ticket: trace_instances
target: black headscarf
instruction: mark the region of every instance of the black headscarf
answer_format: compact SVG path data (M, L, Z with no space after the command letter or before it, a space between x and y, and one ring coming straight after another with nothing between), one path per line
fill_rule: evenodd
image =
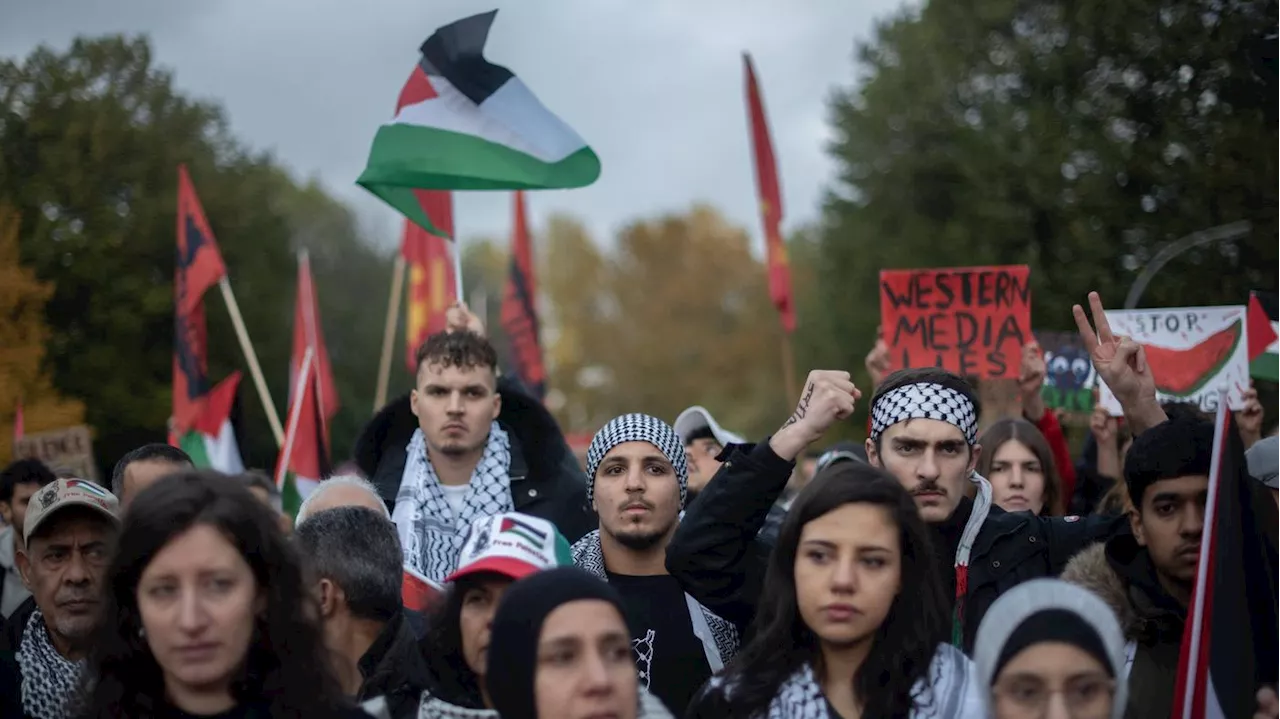
M502 719L537 719L534 685L537 666L537 649L542 628L547 616L561 605L577 600L603 600L613 605L625 622L626 615L620 595L606 582L593 575L575 567L561 567L536 573L513 584L505 593L493 620L487 664L486 686L490 700Z

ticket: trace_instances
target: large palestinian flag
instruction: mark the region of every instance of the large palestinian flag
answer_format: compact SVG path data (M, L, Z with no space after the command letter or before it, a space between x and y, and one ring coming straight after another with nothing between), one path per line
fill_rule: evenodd
M1256 691L1264 685L1273 685L1279 671L1275 639L1280 629L1277 617L1277 528L1275 504L1260 483L1246 473L1243 446L1224 395L1219 402L1198 568L1182 641L1172 715L1173 719L1230 719L1253 716Z
M377 131L366 168L356 182L435 235L441 233L426 215L413 190L503 190L582 187L592 183L600 176L600 160L575 131L546 108L518 77L506 68L486 61L482 52L497 10L462 19L435 31L421 47L421 58L401 96L402 103L394 118Z
M1275 382L1280 380L1280 328L1277 321L1277 297L1276 293L1252 292L1247 314L1248 338L1248 356L1250 364L1250 376Z

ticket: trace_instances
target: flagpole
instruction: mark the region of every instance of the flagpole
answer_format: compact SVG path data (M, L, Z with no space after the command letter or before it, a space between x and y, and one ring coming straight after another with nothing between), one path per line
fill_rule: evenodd
M385 405L388 388L395 334L401 302L406 265L403 253L397 253L394 261L390 296L384 333L383 343L374 401L373 411L375 415Z
M283 489L284 479L287 473L295 440L302 407L304 403L303 393L309 376L313 358L313 350L309 345L305 352L293 393L294 401L289 409L288 430L277 466L275 481L278 488Z
M239 341L247 362L274 437L278 447L283 444L284 436L277 412L272 402L255 352L251 343L238 305L225 273L219 281L219 286L233 323Z
M453 266L455 282L455 300L460 303L464 301L464 296L462 274L462 252L461 243L455 232L455 239L452 240L453 260Z

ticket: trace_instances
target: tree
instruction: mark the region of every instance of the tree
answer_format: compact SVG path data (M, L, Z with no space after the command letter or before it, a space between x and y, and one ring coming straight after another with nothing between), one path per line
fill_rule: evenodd
M1042 329L1071 329L1070 306L1096 288L1111 307L1118 307L1141 266L1166 243L1195 231L1242 219L1254 224L1249 237L1193 252L1166 267L1144 296L1143 306L1242 304L1251 288L1275 288L1277 206L1275 70L1257 61L1264 49L1274 57L1275 0L1090 2L970 0L903 11L880 25L872 41L858 49L859 84L836 94L831 105L838 179L825 203L819 243L819 286L831 315L822 326L823 337L840 339L826 352L860 373L878 321L877 271L882 268L1025 263L1033 268L1033 324Z
M84 408L80 402L63 398L53 388L49 377L43 370L45 344L49 331L44 322L43 308L53 289L49 284L40 282L31 271L19 263L18 230L19 218L11 208L0 206L0 319L0 398L0 464L7 463L13 457L14 416L8 412L22 402L26 432L33 433L73 426L83 422Z
M751 436L773 429L786 412L779 348L782 332L768 297L764 267L750 254L748 236L708 207L697 206L687 213L634 222L622 230L611 253L600 252L580 224L563 217L552 221L545 236L540 283L549 300L553 342L547 346L552 370L551 386L566 394L559 418L568 431L593 431L616 414L641 411L672 421L681 410L692 404L705 404L724 425Z
M368 287L386 286L391 261L360 241L348 210L331 200L315 182L301 189L269 155L248 150L231 135L219 106L185 98L169 72L155 66L145 38L76 39L64 54L42 46L22 61L0 61L0 200L14 205L23 216L19 234L22 261L55 287L43 312L50 330L46 361L57 390L85 401L87 421L97 430L95 449L100 465L107 468L123 453L145 442L163 441L170 408L176 167L186 162L217 239L278 413L284 416L298 247L312 250L321 314L344 407L333 428L335 458L341 459L370 408L384 304L368 301ZM215 381L246 365L221 298L211 292L207 302L210 377ZM256 392L248 381L241 384L246 464L271 468L278 453Z

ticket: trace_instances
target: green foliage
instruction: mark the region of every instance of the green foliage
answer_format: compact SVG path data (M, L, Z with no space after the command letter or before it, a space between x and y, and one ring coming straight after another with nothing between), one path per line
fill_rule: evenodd
M873 40L858 50L859 83L831 101L838 179L826 201L818 239L817 286L822 312L801 314L803 344L833 366L853 368L864 384L863 357L875 340L879 268L1026 263L1033 268L1033 324L1042 329L1073 329L1070 306L1097 289L1109 307L1118 308L1143 265L1167 243L1190 233L1243 219L1253 224L1250 236L1190 252L1166 266L1147 289L1141 307L1242 304L1250 289L1276 287L1277 184L1276 75L1261 59L1278 16L1275 0L1087 2L970 0L928 3L922 10L903 12L880 25Z
M47 359L57 390L86 404L86 420L95 427L98 462L108 467L121 453L147 441L163 441L170 409L176 166L187 163L229 270L229 274L280 416L284 417L296 276L295 249L310 248L324 329L344 407L333 425L334 457L346 457L356 430L370 413L380 337L384 303L369 302L369 287L387 287L391 261L361 242L350 213L314 183L299 186L267 155L252 152L232 138L219 106L183 97L169 72L155 67L147 39L116 36L78 40L63 54L42 46L24 60L0 62L0 200L17 208L23 218L20 236L22 261L56 288L44 311L51 331ZM223 302L216 291L206 296L210 375L213 382L245 366ZM249 465L272 468L277 450L247 373L240 396L246 419L245 458Z

